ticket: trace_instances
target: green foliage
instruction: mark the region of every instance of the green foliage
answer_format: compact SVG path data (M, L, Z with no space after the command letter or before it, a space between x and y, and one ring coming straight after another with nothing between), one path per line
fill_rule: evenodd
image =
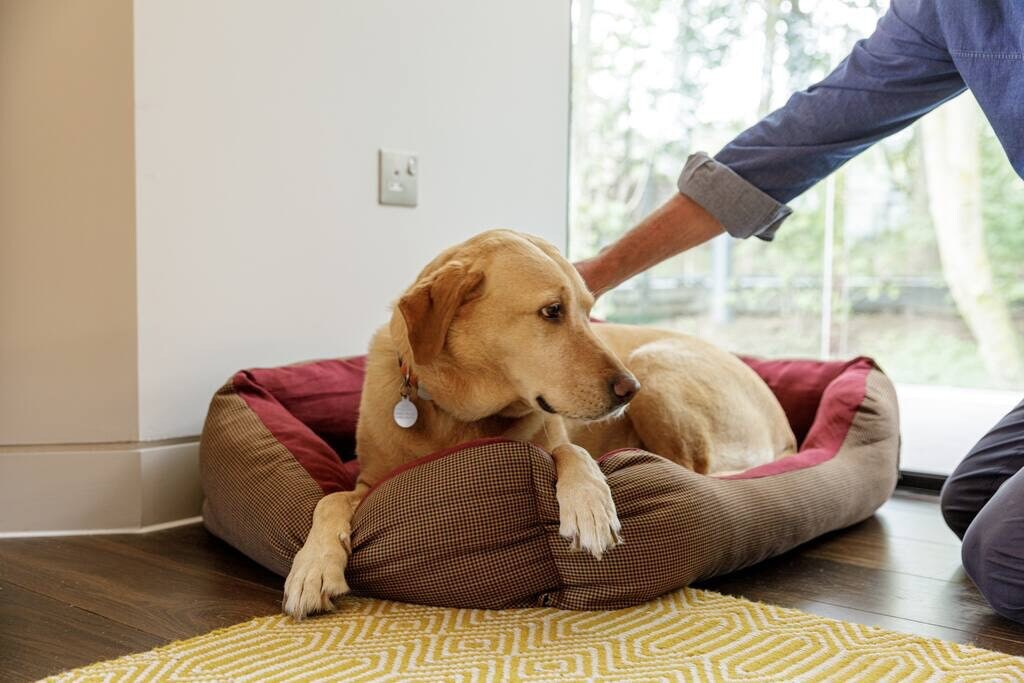
M982 137L982 176L983 216L987 249L992 262L997 289L1011 305L1024 309L1024 181L1014 173L996 137L989 128Z

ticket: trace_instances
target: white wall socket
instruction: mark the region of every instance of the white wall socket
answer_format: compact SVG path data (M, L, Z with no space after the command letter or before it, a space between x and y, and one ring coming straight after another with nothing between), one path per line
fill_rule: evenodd
M418 157L415 153L406 151L389 149L379 149L379 204L414 207L418 204L418 180L419 170Z

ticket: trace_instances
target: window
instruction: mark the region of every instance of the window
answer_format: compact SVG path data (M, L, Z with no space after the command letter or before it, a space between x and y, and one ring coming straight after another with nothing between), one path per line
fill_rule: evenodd
M903 421L905 470L947 474L970 446L1024 396L1024 183L1015 174L972 97L966 93L916 124L868 150L791 204L794 211L771 244L722 238L679 256L630 281L601 299L598 314L611 320L657 325L697 334L733 351L759 355L843 358L861 354L874 357L898 385ZM868 36L889 2L878 0L577 0L573 4L573 95L570 248L573 259L588 257L638 222L675 191L675 180L689 152L703 150L713 154L736 134L830 71L859 38Z

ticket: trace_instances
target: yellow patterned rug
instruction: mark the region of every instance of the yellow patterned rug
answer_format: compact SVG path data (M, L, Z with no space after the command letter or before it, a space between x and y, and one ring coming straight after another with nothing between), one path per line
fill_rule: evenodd
M432 608L366 599L345 599L335 614L298 623L284 616L264 617L146 652L75 670L50 679L60 681L489 681L835 681L845 683L859 681L1024 681L1024 659L972 647L833 620L699 590L686 589L634 608L603 612L573 612L550 609L526 609L498 611Z

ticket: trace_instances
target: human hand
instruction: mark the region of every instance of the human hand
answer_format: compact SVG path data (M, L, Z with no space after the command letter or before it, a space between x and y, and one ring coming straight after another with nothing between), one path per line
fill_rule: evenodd
M677 193L634 228L601 251L598 255L575 264L585 283L596 298L639 273L685 250L705 242L723 232L724 228L715 218L698 204L685 195Z
M602 276L603 266L602 256L598 255L573 264L581 276L588 289L596 299L609 289L606 279Z

